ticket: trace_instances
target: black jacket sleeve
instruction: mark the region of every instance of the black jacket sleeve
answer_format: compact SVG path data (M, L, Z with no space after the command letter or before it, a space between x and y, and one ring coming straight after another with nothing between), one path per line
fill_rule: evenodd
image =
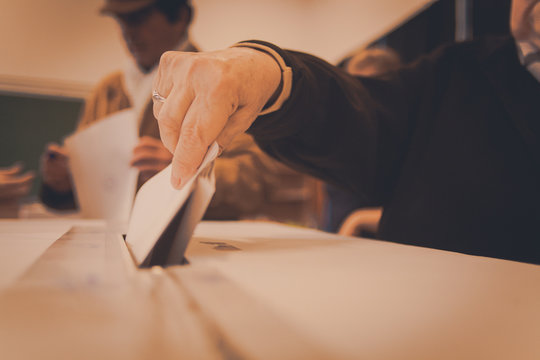
M380 205L390 196L412 133L414 129L421 89L433 70L433 60L427 58L415 64L377 78L354 77L318 58L307 54L283 50L271 44L258 42L273 47L293 70L293 82L291 95L279 111L258 118L248 130L262 149L295 169L308 173L353 192L369 204Z

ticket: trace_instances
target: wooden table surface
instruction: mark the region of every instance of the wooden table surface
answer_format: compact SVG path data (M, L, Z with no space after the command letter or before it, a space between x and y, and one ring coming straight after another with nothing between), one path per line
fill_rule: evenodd
M188 265L165 268L136 269L120 235L106 232L103 226L75 226L56 241L15 281L0 291L0 359L419 359L540 359L540 266L355 238L340 237L321 232L269 223L243 222L207 222L199 225L187 251Z

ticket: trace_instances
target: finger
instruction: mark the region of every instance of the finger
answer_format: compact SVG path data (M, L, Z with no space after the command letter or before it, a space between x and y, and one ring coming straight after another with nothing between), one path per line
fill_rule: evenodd
M157 147L162 146L162 144L161 140L155 138L150 136L143 136L139 139L138 146L148 146Z
M7 177L2 179L3 184L9 184L7 185L18 184L31 183L35 176L36 175L32 172L28 172L24 174L19 176L15 176Z
M173 87L173 81L172 83L173 75L173 67L176 62L176 58L181 58L181 53L179 52L167 51L161 55L159 64L156 75L154 79L153 85L153 89L159 93L162 97L167 98ZM152 97L153 101L153 107L154 117L158 119L159 114L164 103Z
M138 166L139 164L146 163L162 163L167 164L171 163L172 155L166 156L157 156L154 154L145 153L143 154L137 154L133 156L130 162L131 167L132 166Z
M193 96L192 92L185 89L172 90L160 111L158 118L157 116L160 133L160 137L165 147L173 154L179 139L179 134L185 117L193 101Z
M168 166L168 164L162 163L151 163L153 164L147 163L143 163L136 166L136 167L138 171L143 172L151 172L156 173L162 170L166 167Z
M67 150L63 147L62 147L55 143L51 143L47 146L46 151L46 155L49 159L53 160L54 159L64 159L68 157Z
M133 149L133 158L138 157L151 157L161 159L172 159L172 154L163 146L158 147L152 146L138 146Z
M65 150L63 147L56 143L48 143L46 147L47 151L59 153L57 154L65 154Z
M142 151L152 151L157 152L170 153L166 148L161 141L161 140L154 139L155 143L144 143L140 142L133 150L134 154L135 153Z
M33 171L28 171L25 173L17 177L21 183L31 183L35 177L35 172Z
M13 175L18 173L22 170L23 166L22 163L18 162L11 166L0 168L0 175L7 176Z
M172 166L171 183L175 188L179 188L185 184L194 174L201 163L209 147L215 140L224 127L230 115L234 109L227 100L217 100L211 106L207 99L197 98L192 104L186 116L182 126L180 136L173 155Z
M163 65L161 64L161 60L160 58L160 63L158 67L156 75L154 79L153 85L153 89L161 94L166 97L167 94L163 92L166 87L168 88L170 86L165 86L163 79L164 77L162 76L163 68L162 70ZM157 101L152 96L153 104L153 113L155 118L157 119L163 104L161 101ZM158 92L160 91L160 88L162 92ZM163 59L163 54L162 57Z
M162 149L154 145L150 144L138 144L133 150L133 154L139 153L142 152L156 152Z
M153 114L156 119L158 119L159 115L161 111L161 109L164 103L159 101L157 101L153 99Z
M6 185L2 185L0 191L0 197L5 198L15 198L24 196L28 194L31 188L30 184L10 184Z

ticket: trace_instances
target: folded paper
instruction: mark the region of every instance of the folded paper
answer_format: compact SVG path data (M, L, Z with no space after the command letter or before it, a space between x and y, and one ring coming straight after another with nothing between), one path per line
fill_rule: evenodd
M142 266L181 264L184 260L184 253L193 232L196 226L202 218L215 191L215 177L213 171L213 162L219 151L219 146L215 142L209 149L203 161L196 174L179 190L173 188L170 182L171 174L171 169L170 165L145 183L137 193L126 237L126 241L137 265Z

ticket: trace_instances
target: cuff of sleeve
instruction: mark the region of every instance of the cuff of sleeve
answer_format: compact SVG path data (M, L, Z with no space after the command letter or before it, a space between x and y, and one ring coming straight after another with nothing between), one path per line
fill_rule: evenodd
M291 93L293 76L291 68L287 66L284 60L276 50L269 46L260 42L248 41L240 42L231 47L244 47L263 52L272 57L281 69L281 78L279 86L276 91L277 95L273 95L260 113L259 116L265 115L276 111L280 109L285 101L288 99Z

